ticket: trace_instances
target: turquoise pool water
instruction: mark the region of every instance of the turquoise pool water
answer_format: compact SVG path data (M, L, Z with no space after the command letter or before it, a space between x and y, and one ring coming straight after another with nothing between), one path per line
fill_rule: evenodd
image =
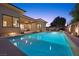
M11 38L10 37L10 42L14 45L20 50L27 55L32 56L72 56L73 54L69 44L68 39L64 32L40 32L42 33L28 34L24 35Z

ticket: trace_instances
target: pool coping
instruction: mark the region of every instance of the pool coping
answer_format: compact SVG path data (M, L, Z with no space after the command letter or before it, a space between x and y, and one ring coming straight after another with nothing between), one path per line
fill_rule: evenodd
M75 40L73 37L75 36L71 37L73 36L69 34L70 33L64 32L67 36L69 39L68 40L71 48L74 54L73 56L79 56L79 48L74 42L73 40L72 42L72 39Z
M38 32L31 32L33 33L29 33L21 34L13 36L1 36L0 39L9 38L20 36L30 34L40 33Z

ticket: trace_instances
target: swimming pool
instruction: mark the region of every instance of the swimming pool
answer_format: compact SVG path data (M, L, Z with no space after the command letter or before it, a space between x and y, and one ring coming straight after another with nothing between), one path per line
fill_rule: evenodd
M72 56L73 54L69 44L68 39L64 32L40 32L42 33L28 34L24 35L11 38L10 37L10 42L14 45L20 50L27 55L32 56Z

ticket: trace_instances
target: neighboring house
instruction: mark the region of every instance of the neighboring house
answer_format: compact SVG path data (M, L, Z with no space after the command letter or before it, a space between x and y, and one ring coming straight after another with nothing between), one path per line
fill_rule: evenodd
M68 24L67 31L73 35L79 36L79 22L74 23L69 25Z
M45 31L46 30L45 27L47 22L41 19L42 20L38 19L34 19L30 17L23 15L25 12L25 11L11 4L3 3L1 4L0 5L0 36L3 35L1 36L6 35L14 35L18 34L29 31L37 32L41 31Z

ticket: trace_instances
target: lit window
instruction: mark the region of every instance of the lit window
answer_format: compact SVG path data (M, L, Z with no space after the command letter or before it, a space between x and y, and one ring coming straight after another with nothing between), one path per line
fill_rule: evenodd
M78 25L75 29L75 32L78 33Z
M12 25L12 17L10 16L3 15L3 27L11 27Z
M3 27L6 27L7 25L7 21L3 21Z
M31 24L28 24L28 29L31 30Z
M41 24L37 24L37 27L38 29L41 28Z
M24 30L24 24L20 24L20 29L23 30Z
M13 18L13 27L19 27L19 23L18 20L20 19L16 18Z
M71 24L69 27L69 32L71 32Z
M41 29L41 25L40 23L40 27Z

